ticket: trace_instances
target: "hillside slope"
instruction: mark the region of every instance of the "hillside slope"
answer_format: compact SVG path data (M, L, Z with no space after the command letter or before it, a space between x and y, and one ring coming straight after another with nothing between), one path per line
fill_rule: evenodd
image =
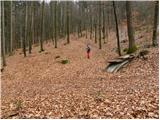
M110 39L104 46L102 50L98 50L98 45L94 44L94 41L88 40L84 38L77 39L77 38L71 35L71 44L64 45L65 41L60 41L56 50L51 43L45 44L45 52L38 53L39 48L34 46L32 54L31 54L24 58L19 49L14 55L7 58L7 65L3 73L1 82L2 86L2 93L1 97L2 101L2 118L74 118L159 118L158 107L158 48L148 48L149 51L148 60L144 61L140 59L133 60L128 66L113 74L105 72L104 70L108 63L106 61L118 56L114 49L116 46L116 42L115 38ZM85 49L87 43L90 43L92 48L91 55L91 59L87 59ZM69 59L69 64L62 64L58 61L62 59ZM55 59L56 56L60 56L61 58ZM16 114L10 117L8 116L14 113Z

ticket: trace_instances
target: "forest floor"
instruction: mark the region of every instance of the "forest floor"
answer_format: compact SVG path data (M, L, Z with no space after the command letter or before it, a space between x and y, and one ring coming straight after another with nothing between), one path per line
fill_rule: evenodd
M136 58L124 68L116 73L108 73L104 70L108 64L107 61L112 59L118 56L114 49L116 46L116 41L115 37L110 36L110 39L103 46L102 50L98 49L98 44L94 44L94 36L93 40L89 40L84 37L78 39L77 37L71 36L71 43L64 46L65 40L60 40L58 43L58 49L54 48L52 43L44 43L45 52L38 53L40 47L33 47L32 53L25 58L20 54L22 50L16 50L15 55L7 57L7 65L2 75L1 85L2 89L1 100L1 110L2 108L1 118L159 118L159 105L158 91L159 87L158 74L158 55L159 57L158 47L154 48L153 47L147 48L149 52L147 60L144 60ZM87 59L85 50L87 43L90 43L92 48L91 55L91 59ZM135 42L141 47L145 40L146 35L140 38ZM59 61L63 59L68 59L70 63L62 64ZM128 45L128 42L124 43L121 43L123 48ZM60 58L55 59L56 56L60 56Z

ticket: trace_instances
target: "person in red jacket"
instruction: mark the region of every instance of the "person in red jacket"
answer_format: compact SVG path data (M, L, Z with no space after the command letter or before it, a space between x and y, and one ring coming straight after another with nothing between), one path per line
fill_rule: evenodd
M86 53L87 51L87 58L90 59L90 58L91 46L90 48L89 44L87 44Z

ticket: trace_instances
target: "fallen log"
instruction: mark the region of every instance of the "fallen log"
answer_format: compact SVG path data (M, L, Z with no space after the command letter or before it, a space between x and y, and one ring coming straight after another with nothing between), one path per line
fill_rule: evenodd
M120 59L113 59L115 60L110 60L107 62L112 63L120 63L124 60Z
M109 62L109 64L106 68L107 73L108 72L112 72L110 73L116 72L122 68L122 66L123 68L125 64L126 66L135 56L131 54L126 54L128 55L121 56L115 59L107 61Z
M125 61L123 60L128 60L134 58L134 55L130 54L130 56L128 53L127 55L121 56L112 60L107 61L110 63L119 63Z

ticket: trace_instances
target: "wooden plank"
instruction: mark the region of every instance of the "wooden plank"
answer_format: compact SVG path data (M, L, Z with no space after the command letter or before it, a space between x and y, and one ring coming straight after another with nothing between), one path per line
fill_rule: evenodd
M116 72L120 69L125 65L129 63L129 60L127 60L123 62L117 65L117 66L114 70L114 72Z
M110 63L119 63L124 61L130 59L134 58L134 55L132 55L126 54L128 55L121 56L115 59L107 61Z
M125 60L127 61L124 61L120 63L113 63L115 64L111 63L109 64L107 68L106 67L107 72L112 72L110 73L115 72L116 72L121 68L128 63L129 63L129 60Z
M113 60L110 60L107 62L111 63L107 66L106 71L109 72L116 72L120 69L125 65L129 63L129 61L133 59L135 56L131 54L126 54L128 55L121 56Z
M117 66L117 64L111 64L106 68L107 72L111 72L112 73Z
M107 62L112 63L116 63L123 62L123 60L121 59L113 59L115 60L110 60Z
M123 56L117 57L120 59L126 59L130 57L131 55L128 54Z

